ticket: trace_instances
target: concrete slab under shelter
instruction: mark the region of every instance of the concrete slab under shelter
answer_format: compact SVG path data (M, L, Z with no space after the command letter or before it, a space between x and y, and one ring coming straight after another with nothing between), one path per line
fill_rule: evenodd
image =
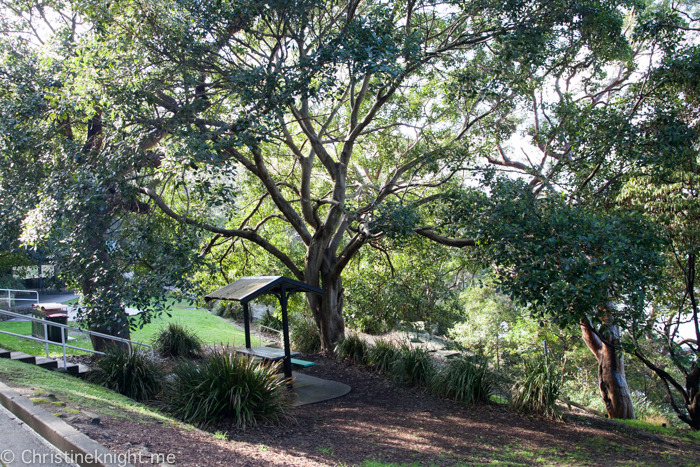
M290 390L292 398L292 406L294 407L306 405L333 399L344 396L350 392L351 387L345 384L333 381L326 380L300 373L293 373L293 386Z

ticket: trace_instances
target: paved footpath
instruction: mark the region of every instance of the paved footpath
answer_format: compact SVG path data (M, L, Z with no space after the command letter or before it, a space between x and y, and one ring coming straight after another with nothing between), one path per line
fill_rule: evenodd
M77 467L76 464L65 462L65 458L59 450L42 438L35 432L6 409L0 405L0 465L4 467L32 466L37 467Z

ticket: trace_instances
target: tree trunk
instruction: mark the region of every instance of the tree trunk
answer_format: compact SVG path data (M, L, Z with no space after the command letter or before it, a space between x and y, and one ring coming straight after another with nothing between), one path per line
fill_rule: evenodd
M315 272L308 264L305 273L307 283L318 286L324 291L323 297L316 294L307 294L307 300L320 333L322 353L334 354L334 345L344 334L344 320L342 315L344 290L342 286L342 280L340 276L334 278L331 272L334 261L325 261L320 271ZM317 284L319 276L321 284Z
M604 341L595 333L589 322L581 321L581 327L584 341L595 356L598 362L598 377L600 393L606 407L608 415L611 419L635 419L634 410L626 379L623 356L618 347L619 331L615 325L608 325L606 331L607 336Z
M130 329L128 317L124 307L109 298L110 292L108 287L99 288L95 286L95 280L87 270L81 281L81 290L83 297L88 297L88 308L86 320L89 330L130 340ZM117 342L103 337L90 335L91 341L94 350L104 352L108 346L113 345L124 349L128 348L127 344Z
M128 316L123 307L120 310L109 314L111 323L99 325L91 325L89 330L126 339L130 339L130 330L128 322ZM91 335L91 342L94 349L103 353L107 347L113 346L125 350L129 348L128 344L97 336Z
M700 366L693 364L686 378L686 389L688 396L688 402L687 407L689 420L687 423L695 430L700 430Z

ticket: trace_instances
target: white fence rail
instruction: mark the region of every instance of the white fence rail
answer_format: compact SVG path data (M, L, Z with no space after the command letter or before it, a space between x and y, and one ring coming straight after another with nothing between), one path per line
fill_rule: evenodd
M262 331L264 330L269 334L274 334L278 335L279 343L282 343L283 338L282 337L283 332L273 328L262 325L258 325L259 330L258 328L259 343L261 347L262 345Z
M13 303L20 302L31 302L27 304L39 303L39 295L38 291L29 290L13 289L0 289L0 305L6 303L7 308L14 307ZM21 295L33 295L33 298L25 297L17 297L18 293Z
M7 331L0 330L0 334L5 334L21 338L38 342L45 343L46 349L46 357L49 358L49 345L53 345L62 346L63 354L64 369L67 365L66 356L66 349L69 348L101 355L105 353L92 349L88 349L70 345L66 343L66 330L87 334L91 336L97 336L117 342L125 343L128 347L130 352L132 351L132 344L147 347L150 351L151 358L154 358L154 351L152 346L147 344L118 337L94 331L90 331L70 326L5 310L0 309L0 315L10 316L11 317L41 323L44 329L44 339L36 337L18 334ZM61 328L61 342L56 342L49 340L48 326L52 326Z

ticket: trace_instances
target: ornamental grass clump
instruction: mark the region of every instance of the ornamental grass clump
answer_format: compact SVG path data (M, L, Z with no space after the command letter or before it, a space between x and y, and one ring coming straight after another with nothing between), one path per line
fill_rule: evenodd
M164 374L162 370L145 352L135 349L131 352L127 349L112 345L105 350L105 355L98 357L87 376L88 381L98 384L135 400L144 401L152 399L161 392Z
M225 418L231 418L238 428L245 429L249 426L256 426L258 420L278 422L285 416L285 410L289 404L289 400L286 396L285 381L279 374L277 366L256 363L247 357L235 355L234 349L222 348L213 351L200 362L179 359L173 370L173 379L169 389L169 396L166 401L166 406L173 415L185 422L200 426L207 426L216 421Z
M561 418L561 409L555 404L561 393L561 376L553 364L541 358L525 362L525 368L524 377L514 385L511 406L515 411L538 414L551 418Z
M201 355L203 347L203 343L196 333L184 326L174 323L169 323L166 327L162 328L153 341L154 348L161 356L166 357L196 358Z
M486 360L478 357L472 357L464 354L459 357L449 361L437 372L431 383L431 389L437 395L465 404L488 403L495 389L495 377L488 367Z
M321 348L321 341L318 329L314 321L306 317L301 317L293 321L290 331L290 336L291 346L296 350L305 354L314 354L320 352Z
M358 365L368 365L368 346L365 341L355 334L350 334L338 342L336 346L335 352L338 359L347 359Z
M377 340L374 346L370 346L368 350L368 361L369 365L375 368L378 372L385 373L389 373L392 364L396 359L399 352L398 347L391 343L381 340Z
M403 383L418 386L427 386L433 377L435 370L435 363L433 359L426 348L418 347L414 347L406 343L402 343L398 348L393 360L390 365L389 372L395 379Z

